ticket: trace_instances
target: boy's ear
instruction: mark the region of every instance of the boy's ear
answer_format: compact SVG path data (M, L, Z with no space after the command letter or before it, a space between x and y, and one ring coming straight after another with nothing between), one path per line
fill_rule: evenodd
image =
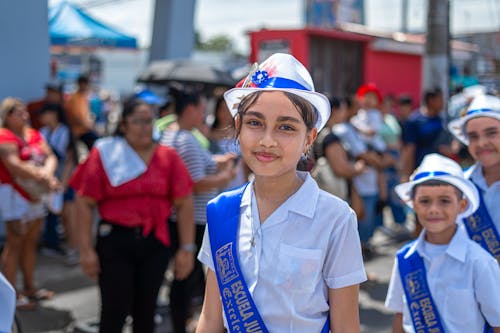
M459 203L459 213L463 213L466 209L468 205L469 204L467 199L466 198L462 198Z

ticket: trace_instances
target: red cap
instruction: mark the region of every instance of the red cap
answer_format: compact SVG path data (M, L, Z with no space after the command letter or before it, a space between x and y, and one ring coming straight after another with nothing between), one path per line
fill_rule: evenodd
M359 87L357 91L357 97L360 98L364 97L367 93L375 93L378 99L379 103L382 103L383 97L382 99L382 95L380 91L374 83L367 83L369 84L365 84Z

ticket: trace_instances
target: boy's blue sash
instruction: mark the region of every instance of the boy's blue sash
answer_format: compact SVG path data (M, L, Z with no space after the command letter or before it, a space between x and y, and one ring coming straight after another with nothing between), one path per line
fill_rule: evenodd
M474 184L478 189L480 200L479 208L471 215L463 220L465 227L470 238L478 243L486 250L494 256L500 264L500 239L499 232L496 228L485 204L481 189L475 184Z
M429 287L427 283L426 272L422 257L415 251L410 257L405 258L406 253L410 250L415 241L412 241L400 249L397 253L399 271L413 325L416 333L445 333L444 329L441 322L437 308L431 296ZM493 333L493 328L486 322L482 333Z
M406 297L409 310L414 328L416 333L445 333L437 308L432 298L427 281L425 268L423 260L416 250L408 259L404 257L414 243L414 241L406 245L397 252L398 264L401 281Z
M207 204L207 224L216 276L228 326L230 333L254 332L269 333L261 317L249 291L238 262L237 245L236 241L239 225L241 199L247 184L234 190L222 193ZM329 332L329 316L321 332L325 333Z

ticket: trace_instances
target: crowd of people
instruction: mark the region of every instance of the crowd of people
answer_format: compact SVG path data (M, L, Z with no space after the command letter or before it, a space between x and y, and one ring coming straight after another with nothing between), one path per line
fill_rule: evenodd
M374 83L363 84L353 95L342 97L316 92L308 71L292 55L275 54L253 69L235 88L208 98L189 86L170 88L168 97L161 99L147 90L124 98L115 131L107 134L92 108L90 80L81 75L76 91L65 97L59 85L47 84L45 98L27 104L16 98L6 98L0 104L0 215L6 226L6 243L2 253L1 297L3 280L14 288L17 310L35 309L38 301L54 297L54 292L35 285L34 271L37 246L41 243L46 253L61 254L70 265L79 262L85 274L97 282L100 290L100 332L121 332L128 315L133 318L133 332L153 332L158 295L170 262L174 275L169 295L173 332L185 333L196 295L204 301L196 332L359 332L358 293L360 283L377 277L365 271L363 263L378 254L372 239L377 229L398 241L414 240L397 253L386 301L387 308L395 313L393 332L419 332L423 329L440 332L466 332L500 332L500 235L499 199L500 193L500 98L482 94L472 97L462 116L446 125L443 92L438 88L424 91L421 107L407 95L384 97ZM22 289L15 283L18 265L23 273Z

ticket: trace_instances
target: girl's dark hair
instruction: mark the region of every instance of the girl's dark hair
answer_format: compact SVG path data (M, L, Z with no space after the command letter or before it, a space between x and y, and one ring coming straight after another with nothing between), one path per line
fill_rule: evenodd
M453 186L456 192L458 198L460 201L463 197L463 192L455 186L447 182L435 179L430 179L432 180L425 181L414 186L413 187L411 191L411 196L412 200L415 196L416 190L419 186L425 185L423 186L441 186L446 185Z
M133 97L123 102L123 108L120 119L116 128L114 135L117 136L124 136L125 133L121 130L121 125L125 124L125 121L130 115L134 113L138 106L145 105L149 107L150 107L150 104L149 104L145 101L139 98L135 98Z
M185 89L181 90L174 88L170 88L170 92L175 100L175 113L177 116L181 116L185 110L188 105L198 105L201 100L201 93L195 90Z
M317 117L317 113L314 107L310 102L303 98L297 95L284 91L283 92L285 95L292 103L299 112L308 130L312 130L315 126ZM244 97L241 101L238 106L238 110L237 114L240 119L242 119L247 110L256 103L259 98L264 91L256 91ZM236 136L237 138L241 130L242 122L240 121L237 129L236 130Z

